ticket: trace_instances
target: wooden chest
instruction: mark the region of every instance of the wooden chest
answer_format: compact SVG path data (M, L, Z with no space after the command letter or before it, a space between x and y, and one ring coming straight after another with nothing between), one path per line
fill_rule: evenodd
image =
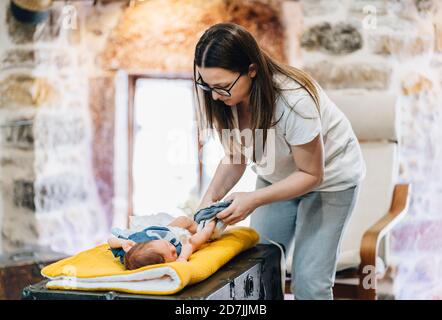
M259 244L255 247L241 253L230 261L209 278L199 283L187 287L178 293L173 295L159 296L161 295L148 295L130 294L111 291L107 292L96 292L61 290L50 290L45 287L46 280L27 287L23 290L23 299L34 300L71 299L79 300L86 299L112 300L119 299L156 300L198 300L202 299L211 300L280 300L284 299L281 284L280 251L276 246Z
M0 300L9 300L20 299L23 288L44 279L44 278L41 274L41 269L45 266L66 257L65 255L58 253L40 251L37 250L33 251L22 251L11 253L7 253L0 255Z

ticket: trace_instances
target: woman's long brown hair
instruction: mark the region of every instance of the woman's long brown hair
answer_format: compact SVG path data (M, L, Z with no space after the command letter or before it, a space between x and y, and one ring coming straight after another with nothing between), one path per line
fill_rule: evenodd
M242 26L232 23L220 23L212 26L203 33L196 46L194 60L194 78L197 79L196 66L206 68L214 67L226 69L235 72L247 73L251 63L256 64L257 73L252 82L250 98L251 122L253 137L256 129L263 129L263 149L266 142L268 129L275 125L272 121L275 110L276 99L284 89L277 86L273 80L273 75L279 73L289 77L294 80L307 91L319 112L319 94L314 80L305 72L296 68L279 62L270 57L264 50L260 48L253 36ZM197 119L199 132L208 129L215 129L222 138L222 129L234 129L234 120L232 110L221 101L212 99L211 92L199 90L195 83L195 90L198 101ZM255 161L255 150L253 150L253 161Z

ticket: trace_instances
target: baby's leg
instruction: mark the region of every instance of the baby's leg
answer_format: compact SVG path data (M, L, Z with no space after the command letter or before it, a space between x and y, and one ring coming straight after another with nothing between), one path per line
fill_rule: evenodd
M186 216L181 216L176 218L173 221L167 225L172 226L174 226L183 228L188 230L191 234L195 234L197 232L197 228L198 224L192 219Z

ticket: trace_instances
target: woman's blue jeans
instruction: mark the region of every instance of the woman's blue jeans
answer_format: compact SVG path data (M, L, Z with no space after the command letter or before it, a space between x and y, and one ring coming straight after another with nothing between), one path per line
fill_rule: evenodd
M334 283L340 244L344 230L354 208L358 194L359 186L355 186L345 190L333 192L309 192L299 197L284 201L277 201L257 208L251 215L250 226L260 234L260 243L270 243L264 238L283 244L287 251L291 241L295 235L295 248L292 262L291 279L291 289L296 299L333 299L332 287ZM258 177L256 183L256 189L262 188L272 184Z

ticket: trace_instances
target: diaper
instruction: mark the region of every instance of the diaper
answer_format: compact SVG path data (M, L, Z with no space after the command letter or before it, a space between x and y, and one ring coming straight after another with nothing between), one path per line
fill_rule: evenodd
M182 244L187 244L191 236L190 232L186 229L180 227L174 226L167 226L170 230L177 238Z
M228 201L224 201L213 204L205 208L201 209L196 212L194 216L194 221L198 222L197 232L201 231L205 226L208 222L215 220L216 222L215 229L209 240L214 240L219 238L226 228L228 226L220 220L216 218L216 214L222 211L226 208L231 204L233 200Z

